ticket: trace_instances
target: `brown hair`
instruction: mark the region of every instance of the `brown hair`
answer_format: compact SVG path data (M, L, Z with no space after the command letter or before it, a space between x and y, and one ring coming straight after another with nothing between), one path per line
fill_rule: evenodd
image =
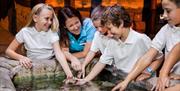
M132 22L130 18L130 16L126 10L125 11L124 7L121 6L116 4L117 5L115 5L108 7L102 16L101 22L104 27L105 24L112 23L114 26L119 27L122 23L123 25L123 27L130 27Z
M106 8L105 6L100 5L95 8L94 9L91 14L91 17L92 21L99 19L101 19L103 13L105 12Z

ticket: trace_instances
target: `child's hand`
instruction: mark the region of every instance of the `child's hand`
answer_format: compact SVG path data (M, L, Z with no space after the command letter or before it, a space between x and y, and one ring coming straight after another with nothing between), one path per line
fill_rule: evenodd
M136 81L141 81L147 79L151 77L151 74L149 73L144 72L140 74L136 79Z
M73 77L67 77L63 82L66 84L74 84L75 83L77 78Z
M19 61L20 65L26 67L24 68L30 69L32 67L32 63L31 59L30 59L27 57L22 57Z
M164 91L167 86L168 88L170 79L167 75L167 77L160 77L158 78L156 87L155 91Z
M71 65L74 70L79 71L81 70L81 64L79 60L77 59L75 59L71 61Z
M124 81L120 83L114 87L111 91L115 91L119 89L119 91L124 91L126 88L128 84L128 83Z
M77 79L76 85L83 85L88 82L86 79Z
M82 77L83 79L85 76L85 65L82 65L81 71L79 72L77 77L80 78Z

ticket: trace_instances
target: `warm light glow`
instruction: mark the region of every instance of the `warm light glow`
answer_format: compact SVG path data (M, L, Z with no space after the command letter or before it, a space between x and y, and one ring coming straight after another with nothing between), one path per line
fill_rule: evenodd
M54 7L63 7L64 5L64 0L47 0L44 2Z
M91 6L91 0L75 0L75 8L90 8Z
M143 8L143 4L144 0L101 0L103 1L102 5L107 6L111 6L115 4L119 4L125 7L125 8L129 8L136 9Z
M143 4L144 0L102 0L102 5L107 6L111 6L115 4L119 4L125 7L125 8L129 8L136 9L143 8ZM76 8L90 8L91 6L91 0L74 0L75 9ZM54 7L63 7L64 5L64 0L46 0L46 3L53 6ZM157 2L160 2L160 0L157 0Z

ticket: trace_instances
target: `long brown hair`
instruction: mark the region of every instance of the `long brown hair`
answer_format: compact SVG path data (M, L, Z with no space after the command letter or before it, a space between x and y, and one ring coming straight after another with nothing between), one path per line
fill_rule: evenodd
M60 42L60 46L63 47L69 47L69 43L68 30L66 27L66 24L65 23L68 18L77 17L78 17L79 21L80 19L81 25L83 25L82 20L83 22L83 19L79 11L76 9L70 6L66 6L64 7L58 11L58 19L60 23L59 29L58 34L59 32Z

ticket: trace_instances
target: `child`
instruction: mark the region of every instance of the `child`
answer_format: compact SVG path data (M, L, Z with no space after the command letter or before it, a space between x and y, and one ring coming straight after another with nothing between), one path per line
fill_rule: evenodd
M113 65L118 70L119 74L122 74L122 79L131 70L133 66L139 58L141 56L147 51L151 42L150 38L143 34L141 34L131 29L131 20L129 15L125 10L124 8L118 5L115 5L110 7L104 12L103 16L102 14L101 24L106 26L113 36L113 39L110 39L108 42L103 54L100 58L99 62L96 64L92 70L85 78L78 81L77 84L81 85L91 80L97 75L98 75L105 66L106 64Z
M129 82L130 82L138 76L143 70L144 69L148 66L157 55L157 54L165 48L165 59L170 51L173 47L174 45L180 42L180 17L179 19L180 13L180 0L162 0L162 6L164 10L163 18L166 20L167 20L168 24L164 25L161 29L157 34L153 40L152 43L151 47L145 55L140 58L137 64L132 71L128 75L125 80L117 85L112 91L115 91L116 89L120 89L120 91L125 90ZM179 64L179 63L180 62L176 63ZM180 72L178 73L179 75L180 73Z
M71 62L71 65L74 70L79 71L81 70L81 63L79 59L82 58L84 58L87 54L89 52L92 40L93 40L94 34L96 30L92 23L91 19L87 18L83 19L80 14L80 12L72 7L68 6L64 6L61 10L58 11L58 17L60 24L60 35L59 35L61 40L60 41L60 45L64 46L63 47L66 58Z
M173 67L180 59L180 43L179 43L175 45L169 54L162 67L160 71L160 73L157 84L156 89L157 91L178 91L176 90L180 89L180 84L176 85L176 86L168 88L170 84L170 79L180 80L180 75L175 74L171 74L171 72L170 72ZM179 72L178 70L177 72ZM165 89L166 87L166 90Z
M98 51L102 52L101 53L102 55L106 46L106 44L109 39L106 35L108 35L108 31L107 28L101 25L101 17L104 12L106 8L106 7L99 5L101 6L98 6L93 10L91 14L91 18L93 22L93 23L97 30L94 36L94 38L92 42L91 48L86 57L85 56L85 60L82 64L82 71L79 75L78 77L81 77L81 74L84 79L85 75L85 68L95 56Z
M49 60L53 58L55 56L58 61L62 66L68 79L72 78L73 76L68 65L64 55L61 50L59 44L59 38L57 32L57 31L59 27L59 23L55 14L53 8L45 4L41 3L33 7L30 17L30 19L27 24L26 27L22 28L17 34L15 38L11 43L7 49L6 52L7 55L12 58L18 60L20 65L24 66L24 67L29 69L32 68L32 60ZM18 52L15 52L19 45L20 45L22 44L24 45L27 52L27 57L17 53Z

